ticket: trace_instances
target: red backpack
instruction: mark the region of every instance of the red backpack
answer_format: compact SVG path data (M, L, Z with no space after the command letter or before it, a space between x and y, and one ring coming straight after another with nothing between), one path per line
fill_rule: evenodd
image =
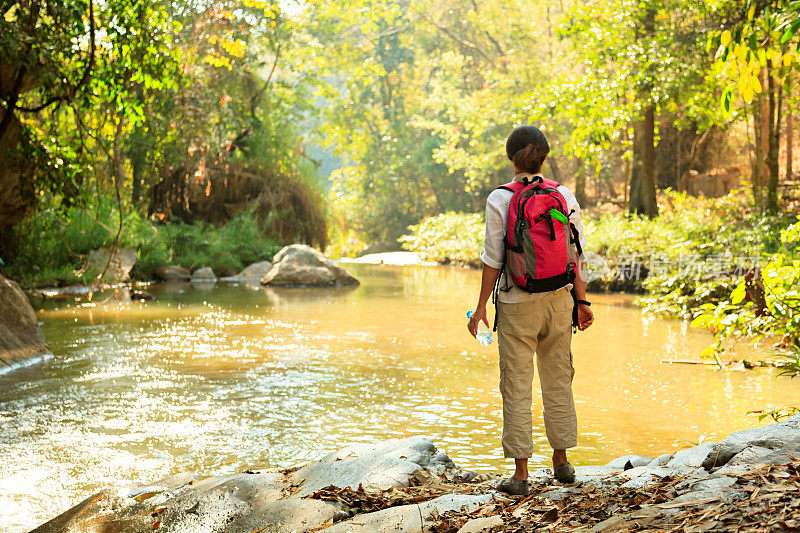
M557 189L559 184L552 180L534 176L533 180L513 181L498 188L514 192L508 209L503 270L516 286L530 293L554 291L574 281L577 261L571 244L576 244L578 254L582 254L577 229L568 219L572 211L568 212L565 198Z

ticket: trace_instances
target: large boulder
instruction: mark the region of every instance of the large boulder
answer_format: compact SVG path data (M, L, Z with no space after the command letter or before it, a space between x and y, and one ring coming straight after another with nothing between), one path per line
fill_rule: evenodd
M342 488L349 487L356 490L359 485L372 489L383 489L393 486L398 487L407 486L412 475L421 468L428 468L440 473L456 468L445 452L439 452L431 441L422 437L411 437L403 439L394 439L375 445L355 445L344 448L304 467L290 474L291 483L299 486L298 494L305 497L325 487L332 485Z
M223 281L239 282L260 282L266 275L272 267L273 263L269 261L262 261L249 265L237 274L223 277Z
M155 272L155 277L159 280L166 282L172 282L187 281L191 279L191 273L185 268L178 265L168 265L159 267Z
M248 266L239 273L236 277L246 279L263 279L272 267L273 263L269 261L261 261Z
M725 465L779 464L790 461L792 456L800 458L800 413L783 421L765 426L736 432L729 435L722 440L719 445L708 453L703 463L703 467L710 470Z
M303 286L322 287L359 285L358 280L318 251L308 246L296 244L285 247L274 257L272 267L262 279L262 284L276 286Z
M209 267L203 267L194 271L191 275L191 282L216 282L217 278L213 270Z
M89 253L88 260L87 273L93 278L102 274L102 281L124 281L129 279L129 274L136 262L137 258L137 250L126 248L104 248L102 249L93 250Z
M200 479L190 474L175 475L150 484L133 484L114 490L102 491L35 529L31 533L67 533L73 531L99 531L126 533L156 530L170 532L248 533L259 531L263 533L312 532L330 527L330 531L351 531L355 526L360 531L420 531L421 526L430 527L434 515L466 507L469 511L492 499L492 494L446 494L419 504L402 505L351 517L357 510L349 509L344 502L308 496L336 484L357 489L361 485L369 487L406 486L412 482L430 484L441 482L439 474L460 472L444 452L440 451L427 439L413 437L374 445L351 446L295 471L246 471L241 473Z
M0 275L0 373L5 369L20 366L38 357L50 353L39 325L36 315L27 298L17 283Z

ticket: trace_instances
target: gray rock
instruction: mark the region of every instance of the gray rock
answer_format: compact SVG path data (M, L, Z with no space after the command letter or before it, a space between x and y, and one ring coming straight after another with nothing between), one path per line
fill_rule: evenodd
M336 283L333 273L324 267L287 264L283 264L277 263L263 279L262 283L274 286L334 286Z
M136 262L137 258L137 250L126 248L107 248L90 251L87 262L87 274L93 278L103 274L101 281L124 281L129 279L129 274Z
M366 488L382 488L407 486L410 478L417 470L427 467L439 452L430 440L420 437L411 437L404 439L390 440L379 444L355 445L347 447L310 464L290 474L290 480L293 485L299 485L298 494L304 496L311 494L331 484L341 488L350 487L356 490L361 483ZM442 461L441 454L438 460Z
M191 275L188 270L181 266L177 265L160 266L155 272L155 277L159 280L167 282L186 281L191 280Z
M216 275L210 267L205 267L195 270L191 275L191 282L215 282L217 279Z
M563 487L539 493L537 497L548 499L552 501L557 501L566 498L581 490L573 487Z
M594 483L599 482L603 479L612 475L621 470L621 468L615 468L608 465L592 465L588 466L575 466L576 478L576 482L589 483Z
M713 475L699 480L692 479L685 483L685 488L692 492L720 492L732 486L736 483L736 478L731 476L717 475ZM684 489L684 484L677 486L679 491Z
M491 531L495 528L503 525L503 521L502 517L498 515L491 516L480 518L476 518L468 521L459 529L457 533L478 533L486 531Z
M659 456L652 460L647 466L663 466L673 457L673 453L667 453Z
M271 268L262 279L262 284L276 286L306 286L321 287L358 285L358 281L342 268L313 248L303 245L295 244L284 248L274 257L273 264Z
M254 531L265 533L307 532L322 528L348 515L340 503L304 497L329 485L357 488L359 484L370 487L405 486L412 479L438 481L426 468L444 468L453 462L426 439L417 437L391 441L374 445L351 446L288 474L283 472L241 473L199 480L191 474L176 475L150 484L133 484L116 491L100 493L36 529L36 533L64 533L75 530L86 531L100 530L117 533L131 533L152 530L155 522L160 521L158 529L168 532L250 533ZM395 507L357 516L326 528L326 532L359 531L419 531L421 527L429 528L433 511L441 513L466 507L471 510L493 498L494 492L478 495L449 494L423 503Z
M418 533L429 530L432 520L431 516L435 511L439 514L464 508L468 512L491 500L492 494L473 495L459 494L447 494L434 499L416 504L398 506L367 514L357 516L351 519L336 524L331 527L325 529L325 533L381 533L385 532L400 533Z
M718 449L711 451L704 460L703 467L710 470L732 462L734 464L752 464L786 462L783 458L785 453L797 454L800 450L800 413L783 421L758 428L736 432L724 438L719 444Z
M716 450L717 444L713 442L705 442L696 446L686 449L681 450L673 454L672 458L664 465L668 468L695 467L700 467L709 454Z
M272 267L273 263L269 261L264 261L255 263L248 266L232 278L240 279L244 280L251 279L259 280L263 279Z
M641 488L652 484L656 482L660 479L667 476L675 477L684 474L690 468L668 468L663 466L657 467L641 466L621 472L618 476L622 479L629 478L629 481L623 483L620 487L627 488Z
M648 465L653 460L652 458L638 455L627 455L615 459L605 465L611 468L623 469L629 461L633 467L642 466Z
M312 266L325 266L329 260L320 252L308 246L299 244L294 244L285 247L278 252L273 258L273 265L279 263L284 262L290 264Z
M37 361L50 354L50 350L46 344L44 336L39 326L37 317L26 296L20 288L17 283L0 275L0 373Z

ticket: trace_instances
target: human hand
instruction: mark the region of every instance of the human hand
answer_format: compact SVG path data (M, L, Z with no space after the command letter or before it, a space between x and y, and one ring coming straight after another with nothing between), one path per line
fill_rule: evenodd
M589 306L578 303L578 329L582 331L585 330L593 324L594 318L593 314Z
M480 321L484 322L488 329L489 325L488 320L486 316L486 310L485 306L479 306L473 313L470 318L468 322L468 329L472 336L476 337Z

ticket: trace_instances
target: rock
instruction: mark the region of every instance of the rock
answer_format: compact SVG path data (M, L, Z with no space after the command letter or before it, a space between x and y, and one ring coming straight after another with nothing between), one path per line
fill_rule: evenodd
M118 533L131 533L151 530L157 520L166 531L206 531L210 533L248 533L259 530L263 533L309 532L328 526L326 533L349 531L419 531L422 524L429 525L433 511L440 513L463 508L473 509L493 498L493 491L477 495L449 494L417 504L403 505L357 516L330 526L335 521L348 516L341 503L305 497L320 489L332 485L357 488L360 483L367 487L407 486L412 479L441 482L431 471L458 470L445 452L439 451L428 439L413 437L378 444L350 446L293 472L276 471L239 473L200 480L192 474L179 474L148 484L132 484L117 490L101 492L36 529L35 533L65 533L69 531L104 531Z
M652 484L662 477L681 475L683 471L661 467L656 467L640 466L624 471L619 474L620 479L630 478L629 481L625 482L620 486L623 488L641 488Z
M498 514L493 516L473 519L467 522L459 529L457 533L477 533L485 531L490 531L499 526L503 526L503 520Z
M325 529L325 533L380 533L384 532L401 533L418 533L424 531L430 531L429 527L432 522L431 515L435 512L440 514L465 508L468 512L493 499L491 494L474 495L458 494L448 494L431 500L415 504L394 507L371 513L361 515L334 525Z
M713 442L705 442L696 446L676 452L668 462L664 466L668 468L673 468L692 467L697 468L701 466L707 456L717 448L717 444Z
M358 285L359 283L354 277L318 251L308 246L296 244L284 248L275 255L272 267L262 279L262 284L276 286L313 286L317 287Z
M626 464L630 462L632 467L645 466L652 462L652 458L638 455L626 455L613 460L606 465L611 468L621 469L625 468Z
M181 266L177 265L160 266L155 272L155 277L160 280L166 282L187 281L192 277L188 270Z
M38 319L26 296L20 288L17 283L0 275L0 372L28 364L50 354L50 350L46 344L44 336L39 326Z
M292 484L299 485L298 494L304 497L330 485L342 488L349 487L355 489L361 484L366 488L386 488L392 486L402 487L408 485L410 477L421 468L452 465L452 461L444 454L439 453L431 441L421 437L410 437L405 439L396 439L377 444L349 446L310 464L290 474Z
M800 414L779 422L758 428L735 432L724 438L716 449L709 452L701 466L709 470L731 463L731 465L744 464L775 464L786 461L786 453L800 457Z
M672 458L673 454L671 453L666 453L652 460L648 465L652 467L655 466L663 466Z
M90 251L87 263L87 272L93 280L103 272L102 281L124 281L129 279L129 274L136 262L137 258L137 250L126 248L107 248Z
M283 265L279 264L274 266L262 282L274 286L335 286L335 279L332 273L326 267L309 266L286 264Z
M217 279L215 274L210 267L205 267L195 270L191 275L191 282L216 282Z
M255 279L259 280L263 279L272 267L273 263L269 261L264 261L255 263L248 266L236 275L231 277L241 279Z

